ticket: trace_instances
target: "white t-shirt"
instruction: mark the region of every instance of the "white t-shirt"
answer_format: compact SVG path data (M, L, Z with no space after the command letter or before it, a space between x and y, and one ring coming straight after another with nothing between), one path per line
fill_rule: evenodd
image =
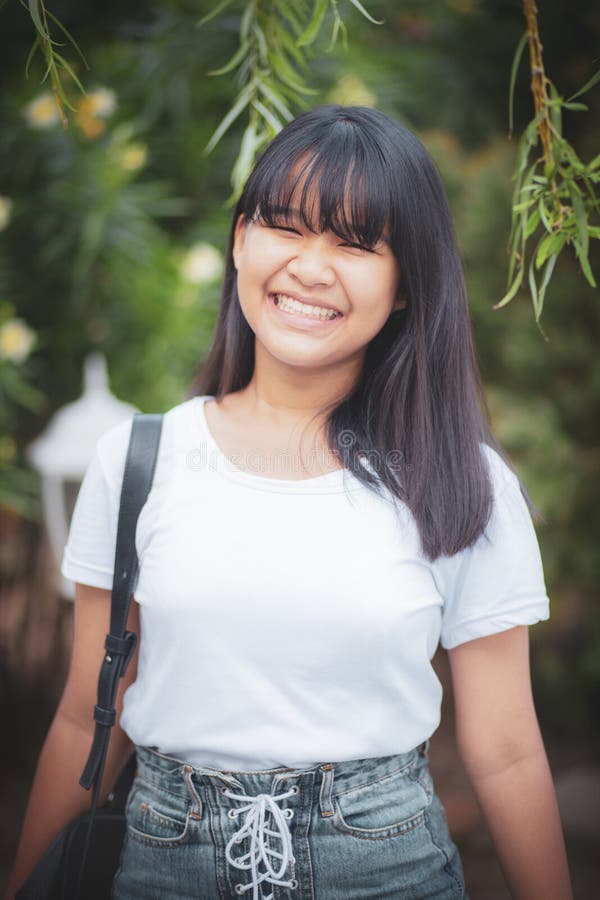
M432 735L439 723L442 687L430 663L440 639L444 648L520 625L530 625L550 616L537 538L516 478L496 453L485 446L494 485L494 510L485 534L468 551L430 563L421 553L415 522L409 510L375 494L344 469L304 480L280 480L241 470L221 452L206 425L203 397L193 397L166 412L153 487L138 520L136 543L141 569L134 595L140 606L141 632L137 679L125 693L121 725L135 744L151 746L200 766L243 771L395 754L408 751ZM106 432L100 439L78 495L61 569L65 578L106 589L111 589L121 482L131 426L130 419Z

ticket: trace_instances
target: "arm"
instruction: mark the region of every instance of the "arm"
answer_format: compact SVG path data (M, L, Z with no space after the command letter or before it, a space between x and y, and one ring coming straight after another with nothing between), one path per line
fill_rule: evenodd
M514 900L572 900L567 858L553 782L532 698L529 664L529 638L527 626L518 626L496 634L466 642L448 650L455 702L457 743L461 758L495 845L501 866Z
M12 900L16 892L55 837L70 820L91 807L91 792L79 786L79 780L89 753L94 732L93 707L96 702L98 674L103 653L104 640L110 626L111 591L77 584L74 611L74 635L70 669L63 694L41 751L29 798L16 857L4 900ZM112 730L98 805L105 801L134 746L119 726L124 691L136 679L138 654L137 649L119 686L116 701L117 720ZM139 606L132 601L127 628L139 634Z

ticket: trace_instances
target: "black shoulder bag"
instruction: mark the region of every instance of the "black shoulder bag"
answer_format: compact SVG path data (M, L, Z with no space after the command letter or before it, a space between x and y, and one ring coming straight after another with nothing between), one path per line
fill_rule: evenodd
M89 757L80 780L81 787L93 790L91 808L68 824L53 842L16 895L16 900L109 900L113 879L118 867L125 830L125 807L136 769L135 751L130 757L105 805L97 809L97 804L111 731L116 719L115 701L119 680L124 674L135 649L137 636L126 629L132 592L135 588L139 565L135 545L135 532L139 513L149 494L153 480L163 421L162 414L134 414L121 489L111 604L110 631L105 640L105 655L100 669L97 704L94 709L95 731Z

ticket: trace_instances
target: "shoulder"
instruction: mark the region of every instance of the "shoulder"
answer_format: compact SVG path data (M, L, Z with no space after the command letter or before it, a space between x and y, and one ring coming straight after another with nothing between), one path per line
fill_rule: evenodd
M480 443L480 449L486 463L494 498L496 500L508 489L516 489L520 491L520 484L518 476L505 459L498 451L489 445L484 443Z
M96 454L105 477L109 485L115 492L119 491L122 480L133 423L132 416L105 431L99 438L96 447ZM163 419L159 454L163 459L177 441L178 436L186 432L189 426L193 424L197 414L199 397L194 397L177 404L163 413Z
M504 532L510 535L514 542L524 539L529 540L533 532L533 522L521 479L518 475L496 450L487 445L481 444L482 448L488 463L488 470L492 486L493 500L490 518L485 533L486 537L492 534L498 535Z

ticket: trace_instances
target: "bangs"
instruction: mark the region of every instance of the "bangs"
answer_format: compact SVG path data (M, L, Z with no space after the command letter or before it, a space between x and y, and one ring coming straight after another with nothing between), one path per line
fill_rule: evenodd
M332 124L325 139L311 140L311 134L293 134L291 140L275 140L257 166L246 187L240 211L249 219L258 219L268 225L301 223L309 230L316 233L331 231L344 240L372 247L383 239L388 240L394 229L392 194L389 171L378 144L352 122L341 119Z

